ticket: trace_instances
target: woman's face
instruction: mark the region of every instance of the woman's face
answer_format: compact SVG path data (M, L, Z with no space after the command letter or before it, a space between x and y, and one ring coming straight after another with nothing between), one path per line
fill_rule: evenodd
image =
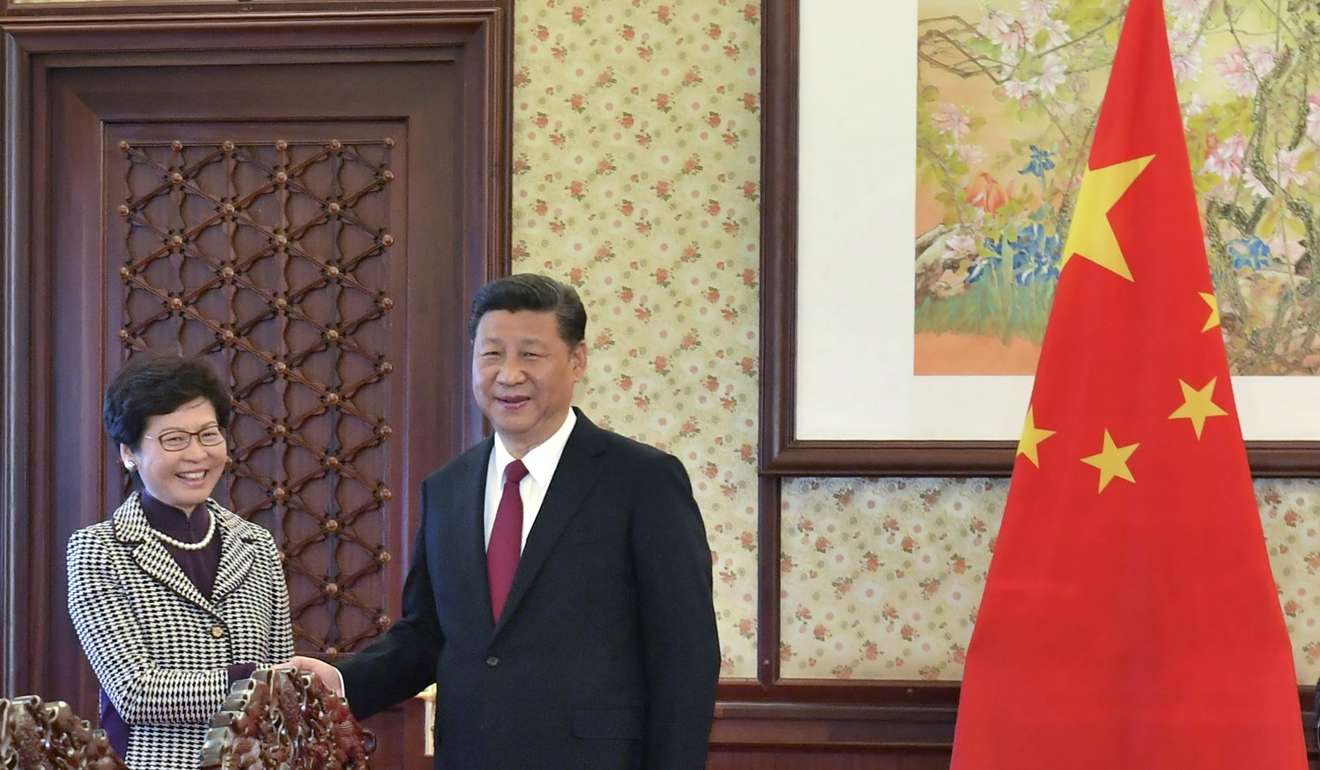
M204 446L198 435L188 436L188 444L179 451L167 451L161 443L168 445L173 434L175 442L180 440L180 432L201 434L220 430L215 409L205 397L198 397L168 414L148 416L137 452L121 444L121 457L126 464L134 463L148 494L160 501L188 512L209 497L224 470L227 457L227 442L221 441L213 446Z

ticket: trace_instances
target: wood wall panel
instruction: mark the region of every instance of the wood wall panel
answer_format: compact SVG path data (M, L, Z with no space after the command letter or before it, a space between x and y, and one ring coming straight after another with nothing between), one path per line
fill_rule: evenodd
M383 576L405 534L393 491L403 480L397 462L403 386L397 363L408 359L405 319L409 244L405 239L408 135L402 122L325 121L275 126L282 138L272 139L271 126L116 124L106 130L104 201L124 200L109 213L104 253L113 270L106 286L108 348L125 351L105 360L107 378L132 354L146 349L204 355L231 384L235 407L229 428L230 467L215 495L237 513L273 531L285 557L297 648L322 652L352 651L389 624L396 600ZM106 499L127 491L127 480L113 468ZM437 326L439 320L414 311L411 321ZM444 292L448 283L432 272L432 291Z

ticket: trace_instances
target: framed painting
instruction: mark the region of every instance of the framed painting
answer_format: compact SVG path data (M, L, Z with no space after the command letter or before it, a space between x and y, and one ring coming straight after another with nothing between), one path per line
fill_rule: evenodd
M1057 275L1063 241L1125 7L1121 0L904 0L884 4L764 0L762 468L767 475L1005 475L1009 473ZM1171 47L1216 296L1232 370L1234 392L1253 472L1262 476L1320 475L1320 160L1320 65L1293 52L1305 45L1305 23L1219 0L1178 0L1167 4Z

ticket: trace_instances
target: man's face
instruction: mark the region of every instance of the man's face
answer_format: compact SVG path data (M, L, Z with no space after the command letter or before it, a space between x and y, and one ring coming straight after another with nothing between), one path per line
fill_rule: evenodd
M586 350L584 342L571 348L559 334L554 312L496 310L485 313L479 320L473 344L473 390L480 409L490 421L510 452L519 457L549 438L561 425L571 407L574 388L585 372Z

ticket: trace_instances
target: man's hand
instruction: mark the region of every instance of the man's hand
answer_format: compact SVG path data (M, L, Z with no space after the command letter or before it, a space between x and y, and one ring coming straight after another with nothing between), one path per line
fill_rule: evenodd
M334 666L315 658L300 656L293 656L287 665L298 669L311 671L324 685L342 698L345 694L342 676Z

